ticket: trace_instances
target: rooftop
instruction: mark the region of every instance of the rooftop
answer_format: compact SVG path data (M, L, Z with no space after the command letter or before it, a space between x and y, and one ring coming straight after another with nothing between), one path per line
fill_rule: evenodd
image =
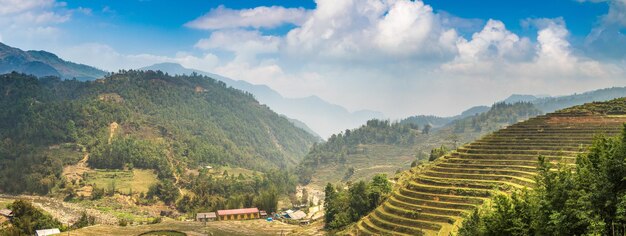
M221 216L228 215L247 214L254 213L259 213L259 212L258 208L246 208L244 209L237 209L223 210L219 210L217 211L217 215Z
M207 213L197 213L197 214L196 218L198 219L211 218L215 218L217 217L215 212L209 212Z

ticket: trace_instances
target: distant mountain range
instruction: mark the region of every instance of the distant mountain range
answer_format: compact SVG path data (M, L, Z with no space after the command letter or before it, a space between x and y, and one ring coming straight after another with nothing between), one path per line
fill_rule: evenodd
M520 102L527 102L531 103L536 107L546 113L554 112L554 111L577 105L580 105L585 103L611 100L617 98L626 97L626 87L611 87L613 88L608 88L590 91L579 94L574 94L570 95L553 97L549 96L525 95L514 94L503 101L509 103Z
M312 96L300 98L287 98L265 85L257 85L249 83L245 81L235 80L215 74L198 70L186 68L176 63L161 63L150 66L141 68L139 70L159 70L171 74L190 74L195 73L208 76L221 81L234 88L252 93L259 102L265 104L278 113L303 122L318 135L323 138L327 138L334 133L347 129L359 127L368 120L375 118L379 119L384 118L384 114L380 112L365 110L350 112L345 108L338 105L332 104L316 96Z
M91 80L103 77L108 73L99 69L89 66L66 61L52 53L44 51L24 51L20 49L11 47L4 44L0 43L0 74L5 74L14 71L22 73L34 75L39 77L48 76L54 76L66 79Z

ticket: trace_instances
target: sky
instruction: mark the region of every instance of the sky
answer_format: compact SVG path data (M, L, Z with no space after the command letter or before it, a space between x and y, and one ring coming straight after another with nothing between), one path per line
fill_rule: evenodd
M489 105L512 94L539 94L562 95L615 86L626 86L626 0L553 0L549 1L441 0L346 0L284 1L208 0L171 1L159 0L0 0L0 42L23 49L51 51L65 59L94 66L109 71L138 68L162 62L174 62L193 68L256 84L266 84L288 98L315 95L353 111L363 109L381 111L392 119L420 114L453 115L475 105Z

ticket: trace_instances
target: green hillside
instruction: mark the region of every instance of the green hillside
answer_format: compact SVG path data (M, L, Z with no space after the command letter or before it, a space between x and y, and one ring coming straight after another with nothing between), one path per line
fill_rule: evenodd
M626 103L626 99L618 99L608 102L588 104L529 119L493 133L461 147L430 164L411 169L385 202L357 223L349 232L360 235L447 235L455 231L461 221L480 206L491 201L491 197L504 193L510 193L517 189L535 187L539 164L541 164L541 155L548 163L547 171L552 164L559 163L565 167L576 163L576 157L588 150L596 135L601 134L612 136L620 133L626 120L623 108ZM565 195L551 195L550 201L566 200ZM508 211L506 205L495 209L500 216L507 217L498 210ZM556 189L552 194L563 194L565 189ZM552 215L551 221L563 220L557 215ZM562 175L552 180L557 182L564 180ZM520 220L524 216L517 216Z
M494 131L509 125L541 114L541 112L528 103L518 103L512 104L496 103L487 112L465 116L440 128L426 128L421 119L413 117L397 122L374 120L369 121L360 128L346 131L332 136L324 143L314 145L300 165L298 173L302 184L310 183L318 187L324 186L329 182L333 183L340 182L363 180L368 180L378 173L385 173L389 176L393 176L398 170L406 170L417 163L428 161L431 150L443 146L450 150L475 139L486 133Z
M77 163L83 156L83 152L89 154L88 163L91 168L124 169L136 167L157 170L160 178L166 180L174 176L186 176L185 171L203 166L234 166L266 172L272 169L294 167L317 139L255 100L252 95L228 87L223 83L203 76L169 76L159 72L122 71L100 80L88 82L72 80L62 80L52 77L38 79L34 77L13 73L0 76L0 151L0 191L13 193L24 192L47 193L59 183L63 166Z

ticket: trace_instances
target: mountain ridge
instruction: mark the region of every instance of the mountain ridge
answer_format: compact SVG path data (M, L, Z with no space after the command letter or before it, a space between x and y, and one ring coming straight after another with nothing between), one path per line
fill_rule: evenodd
M380 112L367 110L360 110L352 112L341 106L329 102L314 95L300 98L288 98L283 96L266 85L258 85L249 83L245 81L232 79L212 73L194 69L186 68L179 64L175 63L161 63L141 68L138 70L159 70L169 74L188 74L195 73L208 76L215 79L220 80L232 87L252 93L259 102L267 105L276 112L298 120L304 123L323 138L327 138L334 133L351 128L356 128L370 119L379 118L384 118L384 114Z
M24 51L18 48L11 47L0 42L0 74L8 73L15 71L20 73L31 74L38 77L51 76L59 77L64 79L91 80L97 79L104 76L108 73L90 66L63 60L55 54L46 51L38 50L32 50Z

